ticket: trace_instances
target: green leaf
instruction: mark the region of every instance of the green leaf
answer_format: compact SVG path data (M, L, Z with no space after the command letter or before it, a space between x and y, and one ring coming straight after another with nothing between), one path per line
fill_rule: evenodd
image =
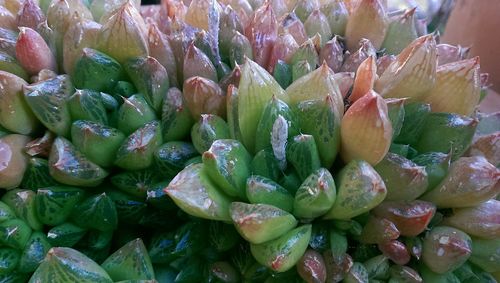
M45 258L30 279L29 283L45 282L60 283L72 282L87 283L112 283L113 281L105 271L96 263L81 253L71 248L57 247L49 250Z
M255 151L257 152L267 148L271 148L271 134L273 130L273 125L280 114L288 123L288 137L291 137L299 133L298 126L298 120L292 112L286 103L273 96L271 100L266 104L259 121L257 128L255 139Z
M109 196L104 193L92 196L91 196L76 206L74 209L71 217L74 223L81 227L95 229L102 231L107 231L116 229L118 221L117 211L114 203Z
M57 185L57 183L51 176L49 170L49 165L47 160L41 158L31 157L28 162L28 167L25 172L22 180L21 187L32 190L36 190L39 188L49 187L50 186Z
M29 76L27 72L23 69L17 60L13 57L4 52L0 52L0 70L3 71L10 73L19 77L26 81L30 80L29 79Z
M50 245L60 247L71 247L75 245L79 241L83 238L87 231L86 229L80 227L73 224L69 222L65 222L65 223L55 226L50 229L47 234L47 239Z
M401 144L408 144L412 146L416 144L419 139L421 134L425 128L424 127L424 121L431 111L430 104L426 104L419 102L407 103L409 104L404 105L404 115L403 124L399 135L395 138L394 142Z
M428 187L428 176L424 167L420 166L409 160L399 155L392 153L388 153L374 168L383 180L387 190L387 194L385 200L403 200L410 201L416 199L426 191Z
M198 155L198 153L192 144L187 142L177 141L172 141L164 144L157 148L154 155L155 159L155 163L160 171L162 173L172 177L174 176L184 168L188 160Z
M298 217L303 218L314 218L322 215L329 211L334 203L336 198L336 187L332 176L328 170L323 168L320 168L307 177L296 192L293 207L293 214Z
M471 262L487 272L493 273L496 272L500 272L500 239L482 239L474 237L472 240L472 252L471 256L469 260Z
M307 249L311 234L311 225L303 225L288 232L276 239L260 244L251 244L251 252L255 259L261 264L273 270L273 271L282 272L289 270L297 263Z
M15 212L13 211L11 207L10 207L5 203L1 201L0 202L0 223L4 222L4 221L16 218Z
M116 129L97 123L89 121L78 120L72 124L71 133L72 140L75 147L78 150L87 158L99 166L108 167L113 164L117 151L125 139L125 135Z
M50 130L58 135L67 137L69 135L71 123L71 119L67 100L70 95L74 93L74 88L68 75L61 75L51 79L47 80L25 87L24 91L25 95L25 100L35 115L42 124Z
M326 219L339 219L346 220L362 214L375 207L383 201L387 193L385 185L379 174L375 171L371 165L364 161L358 161L354 160L349 163L340 171L338 179L338 192L336 200L331 210L325 216Z
M428 186L427 191L433 190L445 177L447 173L450 166L451 158L451 153L446 154L439 152L429 152L427 153L421 154L413 158L412 161L421 166L425 166L428 178Z
M251 156L242 144L238 140L220 139L213 142L209 150L203 153L203 163L206 172L216 185L218 185L224 192L230 196L242 199L246 199L245 188L247 179L250 175L251 171L250 170Z
M80 152L69 141L62 137L57 137L53 143L49 158L49 170L52 177L59 182L68 185L90 187L100 184L108 174L104 169L89 160Z
M171 141L182 140L190 134L191 127L194 123L192 116L183 98L182 92L176 88L170 88L167 93L163 103L161 116L162 128L162 133L164 141Z
M292 83L292 71L290 65L279 59L274 67L273 74L273 76L282 88L285 89Z
M176 244L174 237L174 233L170 232L162 232L160 233L155 233L152 237L149 246L148 253L150 257L152 263L157 264L168 264L178 257L173 252L175 248ZM218 221L214 223L219 223Z
M80 89L90 89L98 91L108 92L112 90L114 86L123 76L123 70L120 64L115 60L106 54L90 48L83 48L82 55L76 63L74 71L73 79L76 87Z
M232 221L229 212L229 207L232 201L229 197L222 193L212 182L209 178L203 164L197 163L188 166L181 171L170 183L164 190L182 210L187 213L194 216L206 219L228 221Z
M265 204L248 204L240 202L233 202L230 207L230 213L234 224L239 233L248 241L253 244L260 244L277 238L291 230L297 225L298 221L289 213L274 206Z
M62 186L55 186L51 187L47 187L38 189L36 197L36 209L37 215L41 222L44 224L52 226L56 226L65 222L70 215L75 205L81 201L84 195L83 190L74 187Z
M269 73L252 60L248 59L241 67L241 78L239 83L238 98L238 121L243 143L250 153L255 153L255 136L260 118L265 107L269 100L274 96L286 102L288 99L284 91Z
M369 278L372 279L381 279L381 280L385 279L389 276L389 272L390 264L389 260L386 256L382 255L378 255L364 262L363 264L367 270Z
M128 194L115 190L108 190L107 193L114 203L117 211L118 219L120 223L127 223L127 225L139 224L142 218L146 217L147 207L148 207L144 200L146 198L137 198Z
M291 140L287 146L286 153L286 157L287 159L295 169L299 178L303 181L310 175L321 167L320 159L317 147L313 136L301 134L296 136Z
M191 138L193 145L200 154L203 154L205 151L209 150L213 142L220 139L228 139L230 135L227 123L223 119L216 115L210 114L202 114L198 122L194 124L191 130Z
M425 131L423 131L415 146L416 150L421 153L432 152L437 152L448 153L452 151L452 160L455 160L465 152L471 143L473 138L478 121L468 117L455 114L445 113L432 113L428 115L423 124ZM437 135L440 139L435 139Z
M116 97L120 96L124 97L128 97L127 98L137 93L137 91L134 85L131 83L127 81L118 81L115 85L112 92L111 93Z
M399 99L395 98L397 99L386 99L388 111L388 116L392 126L393 130L393 140L397 137L398 137L400 133L403 126L405 115L405 110L404 105L405 99Z
M153 267L147 251L141 239L139 238L128 243L109 256L101 265L104 269L114 281L127 280L151 280L155 278Z
M25 222L20 219L11 219L0 223L0 244L20 250L22 250L26 245L32 232L31 228Z
M20 260L20 253L18 250L11 248L0 248L0 274L7 274L13 271L17 266Z
M234 226L230 224L226 224L218 221L211 221L209 225L209 237L210 245L214 247L218 252L222 252L227 251L231 249L237 245L241 239L237 231Z
M124 67L129 77L139 92L143 95L150 106L158 113L162 107L162 102L166 92L169 88L169 78L166 70L155 58L147 56L149 57L139 57L131 59L126 62Z
M51 246L47 239L46 235L41 232L34 232L31 236L21 254L18 270L25 273L33 273L45 257Z
M73 95L69 97L68 101L68 105L72 120L86 120L91 121L105 125L109 124L106 109L102 97L100 93L96 91L87 89L82 90L77 90Z
M124 99L123 98L123 102L118 111L117 116L117 126L119 130L128 135L132 134L135 131L140 128L145 124L152 121L156 120L157 118L153 108L149 106L147 102L143 96L139 94L136 94Z
M171 180L170 179L154 184L147 192L147 196L146 200L148 204L155 208L159 210L167 211L176 210L178 209L171 198L170 198L163 189L167 187Z
M13 209L18 217L23 220L34 230L40 230L43 228L43 224L40 221L37 214L35 201L36 197L36 193L30 190L24 190L16 189L8 191L2 198L2 201Z
M272 205L281 209L288 212L292 212L293 208L294 201L294 197L287 190L277 183L265 177L257 175L253 175L247 179L246 184L246 195L248 199L251 203L258 204L258 203Z
M148 168L153 162L153 158L155 150L162 144L161 127L159 121L154 121L146 124L134 132L128 137L125 140L118 150L116 156L115 165L116 165L124 169L133 170L138 170Z
M275 157L272 149L266 149L260 151L255 154L251 163L251 170L253 175L259 175L270 179L274 181L278 181L281 175L281 171L280 166L278 161Z
M354 262L353 266L351 268L346 276L342 282L347 283L368 283L369 281L369 275L367 270L364 265L358 262Z
M329 169L332 165L338 153L340 144L340 122L342 114L337 111L332 96L328 95L325 99L309 100L302 101L296 106L297 110L296 110L300 124L301 133L308 134L313 136L317 146L322 166Z
M125 171L115 175L111 179L111 183L119 189L124 192L133 196L138 197L141 199L146 199L147 191L152 188L152 186L161 180L160 175L154 170L145 169L147 170L133 171Z

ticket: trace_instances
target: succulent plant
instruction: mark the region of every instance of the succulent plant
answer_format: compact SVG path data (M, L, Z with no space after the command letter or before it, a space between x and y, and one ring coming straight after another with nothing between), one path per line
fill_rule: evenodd
M476 112L488 76L481 71L479 58L468 58L468 48L440 43L437 34L427 34L421 9L397 10L383 0L266 0L164 0L160 5L140 7L140 1L108 0L4 0L0 4L0 282L378 282L497 282L499 278L500 113L486 115Z

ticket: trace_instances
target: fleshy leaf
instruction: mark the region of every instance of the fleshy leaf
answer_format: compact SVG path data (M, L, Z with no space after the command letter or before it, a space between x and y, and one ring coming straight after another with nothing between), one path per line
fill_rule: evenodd
M0 223L0 243L4 246L10 247L19 250L23 250L30 237L32 230L22 219L14 218Z
M173 177L185 167L188 160L194 157L198 156L198 153L192 144L188 142L178 141L171 141L164 144L157 148L154 156L155 160L155 164L157 165L159 171L162 173Z
M498 183L500 179L500 173L499 169L492 165L483 157L462 157L452 163L447 175L441 183L434 189L423 195L421 199L435 203L439 208L458 207L472 207L497 196L500 192L500 187Z
M109 283L113 282L105 270L96 263L81 253L70 248L57 247L50 249L45 258L32 276L29 282L31 283L42 282L49 282L60 283L67 282L67 280L84 283Z
M387 219L395 224L401 235L411 237L416 236L426 230L436 211L436 207L433 203L419 200L414 200L412 201L386 201L376 207L372 210L373 214L381 218Z
M41 232L34 232L31 236L21 254L20 261L18 267L19 271L26 273L30 273L34 272L39 265L43 260L48 251L50 250L51 246L48 241L46 235Z
M396 60L391 63L380 77L375 84L375 90L386 98L392 97L399 98L403 98L407 97L413 99L418 99L431 90L435 83L436 79L436 67L437 63L436 46L434 35L431 34L417 38L409 45L397 56Z
M74 93L74 88L68 75L61 75L51 79L27 86L24 88L25 98L26 101L35 115L43 125L53 132L61 136L68 136L71 125L71 121L69 109L67 104L67 100L70 95Z
M407 46L414 40L417 38L417 34L414 15L416 8L405 11L402 15L393 17L390 22L388 26L387 32L383 43L381 47L385 49L388 54L398 54Z
M107 92L111 91L117 81L123 78L124 74L121 66L117 61L106 54L90 48L83 48L82 51L81 56L75 63L74 74L72 78L77 88L85 88L94 90Z
M458 208L453 210L453 214L445 218L443 224L457 228L467 233L467 234L482 238L491 239L500 238L500 220L497 215L500 215L500 200L491 199L476 206L477 207Z
M87 187L95 186L101 183L108 174L105 170L85 157L82 153L77 150L74 145L63 137L57 137L53 144L49 158L49 168L51 176L56 180L64 184L75 186L83 186Z
M480 93L481 89L479 77L479 56L471 59L451 63L439 66L436 75L436 83L429 93L423 97L424 101L430 104L433 112L442 112L455 113L468 116L472 115L480 100Z
M124 66L127 73L137 90L141 93L152 108L157 112L161 110L163 99L169 87L169 78L166 70L155 58L147 56L149 57L140 57L131 59L126 62Z
M250 41L253 51L254 59L256 63L265 68L267 68L272 50L272 48L277 38L278 30L278 25L276 16L270 3L266 3L256 10L245 31L245 34Z
M191 127L194 122L192 118L189 110L183 99L182 92L176 88L170 88L167 93L163 103L161 119L163 140L165 141L181 140L189 135Z
M28 84L21 78L13 74L2 71L0 71L0 124L8 130L21 134L30 134L37 129L39 123L31 110L24 100L23 93L23 87Z
M247 179L250 175L250 170L251 156L241 143L236 140L220 139L213 142L209 149L202 155L205 171L214 182L217 185L221 188L223 192L233 197L237 197L241 199L246 199L245 188Z
M303 225L288 232L276 239L257 245L251 243L251 252L255 259L261 264L277 272L283 272L292 268L300 259L306 250L311 236L311 225Z
M124 99L122 104L118 110L117 115L117 128L124 133L128 135L132 134L135 131L140 128L145 124L156 120L155 110L148 104L143 95L136 94Z
M23 135L11 134L0 138L0 188L9 189L17 187L22 181L25 170L26 171L28 164L28 156L23 152L24 146L29 142L29 137Z
M341 156L347 162L356 159L361 159L366 161L372 165L379 163L387 153L391 143L393 132L392 126L389 119L387 106L382 97L373 91L370 91L355 102L346 112L341 124Z
M31 75L35 75L43 69L47 69L55 71L57 70L56 60L53 53L40 34L31 28L25 27L20 27L21 31L17 39L16 48L16 58L27 72Z
M55 226L61 224L66 221L75 205L81 201L83 197L83 190L74 187L58 186L54 186L52 187L47 187L38 189L36 197L36 201L37 215L41 222L47 225Z
M429 269L437 273L443 273L454 270L464 263L470 257L472 250L472 242L470 236L460 230L454 228L443 226L439 226L433 228L426 236L424 240L423 247L422 261L424 262Z
M308 249L304 254L300 260L297 264L297 271L302 278L308 282L325 282L327 277L326 266L322 255L318 252L312 249Z
M68 98L68 105L70 113L72 120L84 120L96 122L104 125L108 125L108 120L106 108L103 101L102 96L99 92L87 89L82 90L77 90L73 95Z
M422 126L422 132L418 140L414 145L415 149L420 153L437 152L447 153L452 152L452 160L454 160L461 156L469 146L472 141L473 136L478 123L477 120L462 115L447 113L431 113L426 116ZM435 139L436 134L441 138ZM403 125L404 130L405 125Z
M71 22L63 39L63 68L66 74L73 75L76 62L82 55L83 48L97 48L97 38L101 25L89 19L80 19Z
M214 141L222 139L228 139L230 135L228 127L226 122L222 118L215 115L207 114L202 114L198 122L192 127L191 132L191 140L196 150L201 154L210 149L211 146Z
M86 228L95 229L101 231L108 231L116 229L118 222L118 217L115 205L113 201L106 193L101 193L103 194L94 195L84 200L74 207L71 218L74 223L81 227Z
M253 175L247 179L246 186L246 195L249 201L254 204L266 204L274 206L288 212L292 212L294 199L292 194L290 194L287 190L277 183L272 180L262 176L257 175Z
M237 106L238 112L238 122L243 144L251 153L255 152L255 136L260 116L268 102L274 96L286 103L288 98L283 90L270 74L256 63L248 59L241 67L241 77L239 85Z
M24 221L34 230L40 230L44 227L37 214L36 197L36 193L30 190L14 189L15 190L10 190L2 197L2 201L13 209L18 217Z
M298 222L291 214L274 206L265 204L249 204L238 202L233 202L230 207L230 214L233 222L240 235L252 244L261 244L278 238L294 228Z
M114 163L119 167L130 170L135 170L144 169L150 166L153 162L153 155L157 148L161 145L162 141L160 123L157 121L152 121L142 126L126 138L123 143L118 149Z
M347 164L339 173L339 180L337 183L337 190L338 192L336 200L332 208L324 217L328 219L342 219L346 220L366 212L380 204L384 199L387 193L387 190L380 175L375 171L371 165L364 161L358 161L354 160Z
M322 168L315 171L305 179L295 194L293 214L298 217L303 218L314 218L322 215L329 211L334 203L336 198L336 190L335 183L331 174L327 169Z
M347 49L351 51L355 50L360 39L365 38L369 39L372 42L376 49L380 48L383 42L388 26L388 18L384 7L381 0L360 0L357 4L352 12L349 16L349 20L347 22L345 34Z
M145 24L137 9L132 3L131 1L127 1L119 8L115 10L109 18L103 23L98 36L99 49L115 59L120 63L123 64L129 59L142 56L147 56L149 51L146 37L147 33Z
M128 243L113 253L102 263L102 267L114 281L127 280L153 280L155 276L152 264L150 258L142 240L139 238Z
M184 100L193 118L194 119L198 119L201 114L214 114L222 117L226 117L226 98L224 90L222 90L218 84L211 80L199 76L195 76L184 81L183 88L183 94Z
M54 246L63 247L72 247L83 238L87 231L87 229L82 228L73 224L70 222L65 222L61 224L53 227L47 232L47 239L50 245Z
M413 162L397 154L391 153L387 153L383 160L377 164L374 168L382 178L386 186L387 192L386 200L403 200L410 201L416 199L426 191L428 187L428 176L424 166L419 166Z

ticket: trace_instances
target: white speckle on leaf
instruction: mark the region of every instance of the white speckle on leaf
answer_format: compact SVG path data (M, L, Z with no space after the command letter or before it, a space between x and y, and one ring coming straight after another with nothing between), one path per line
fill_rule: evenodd
M283 171L286 167L286 146L288 134L288 124L286 120L283 116L279 115L275 121L272 128L271 137L271 143L274 155L279 162L281 168Z

